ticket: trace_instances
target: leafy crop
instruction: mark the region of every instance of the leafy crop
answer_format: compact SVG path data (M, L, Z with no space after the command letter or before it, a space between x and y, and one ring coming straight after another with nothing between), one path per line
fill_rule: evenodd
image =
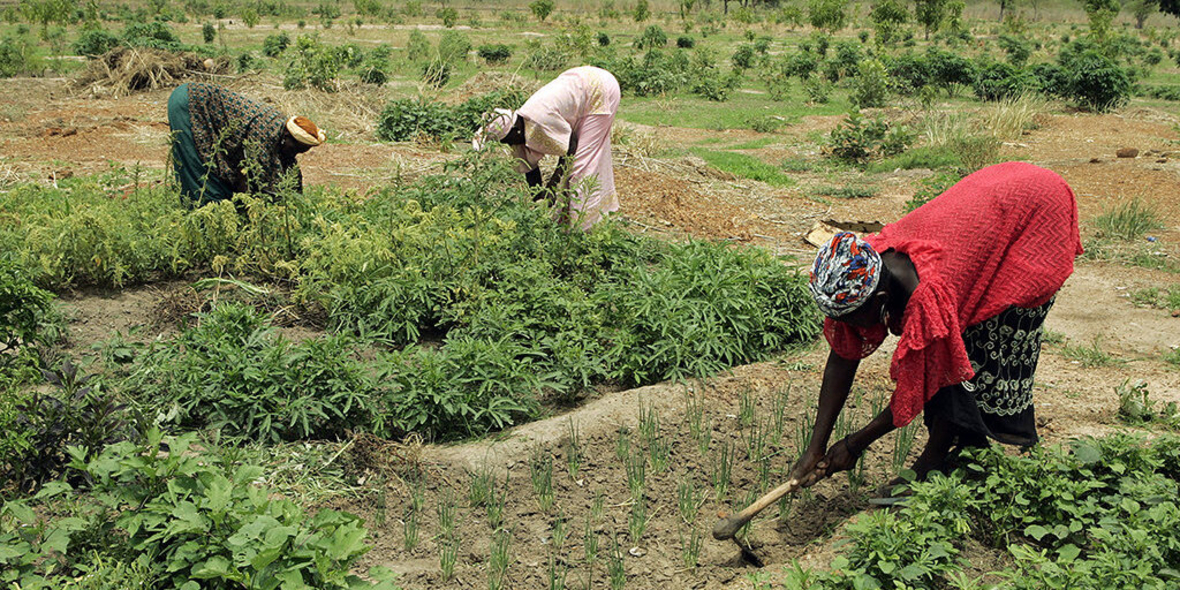
M51 521L33 509L71 490L67 484L55 483L29 502L8 502L0 512L0 581L24 588L55 588L90 565L78 559L89 548L91 560L131 564L158 587L230 589L243 588L309 587L341 590L353 588L394 588L386 572L372 571L381 582L373 585L350 574L350 569L369 548L364 544L365 530L358 517L326 509L309 518L298 505L254 484L265 470L257 466L223 467L217 457L194 451L194 434L168 439L153 431L143 443L124 442L111 445L91 460L75 449L72 466L94 482L89 494L77 500L74 514Z
M470 99L456 106L450 106L427 99L400 99L390 102L383 110L378 120L377 137L386 141L407 141L422 137L445 138L468 138L478 129L484 114L496 108L518 108L527 97L522 92L515 90L493 92Z
M828 144L825 148L826 152L838 160L850 163L863 164L871 160L900 154L913 140L913 134L904 126L895 127L883 118L867 119L857 112L853 112L836 128L829 135Z

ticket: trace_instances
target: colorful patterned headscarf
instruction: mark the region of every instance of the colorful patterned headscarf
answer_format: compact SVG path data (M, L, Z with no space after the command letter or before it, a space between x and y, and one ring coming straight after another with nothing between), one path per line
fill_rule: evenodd
M837 318L852 312L862 305L877 287L881 272L881 258L868 243L849 232L841 232L834 235L830 242L819 250L810 277L809 288L820 310L828 317Z
M474 150L479 151L488 143L501 141L510 132L516 119L516 112L502 108L498 108L485 115L483 125L473 139L472 145Z

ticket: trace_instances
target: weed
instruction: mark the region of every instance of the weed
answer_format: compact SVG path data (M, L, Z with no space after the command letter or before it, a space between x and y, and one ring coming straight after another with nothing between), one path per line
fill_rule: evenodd
M534 448L530 458L530 478L537 500L542 512L548 513L554 504L554 492L552 479L553 463L553 456L540 445Z
M695 155L703 159L709 166L741 178L764 182L775 187L790 187L795 185L797 181L776 167L749 155L735 152L698 149L689 150Z
M1062 355L1068 360L1079 363L1082 367L1089 368L1093 368L1113 365L1118 362L1115 358L1100 348L1100 344L1101 336L1095 336L1090 346L1086 346L1067 344L1063 345L1062 350Z
M877 190L873 187L852 185L843 187L821 186L812 190L812 194L836 198L847 199L870 198L876 196Z
M1173 427L1180 427L1180 410L1175 402L1168 402L1158 409L1155 401L1150 399L1146 381L1139 380L1133 383L1128 379L1114 389L1120 401L1118 416L1124 422L1134 425L1141 425L1156 422Z
M1123 240L1130 241L1138 239L1147 233L1163 227L1158 211L1152 206L1136 198L1115 205L1095 218L1094 223L1103 236Z
M1174 348L1165 354L1163 359L1165 363L1169 364L1176 368L1180 368L1180 348Z
M685 394L685 414L690 436L694 440L699 440L702 434L704 414L703 401L700 395L696 394L692 389L686 387Z
M796 424L796 431L795 435L796 449L800 453L810 445L814 430L814 419L810 411L805 411Z
M698 452L703 456L707 456L709 452L712 438L713 428L713 422L711 418L708 423L702 428L697 439Z

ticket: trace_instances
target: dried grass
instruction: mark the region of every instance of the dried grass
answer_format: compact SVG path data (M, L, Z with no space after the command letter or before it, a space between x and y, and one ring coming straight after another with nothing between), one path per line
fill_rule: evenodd
M1050 105L1049 101L1040 95L1032 93L1026 93L1015 97L1007 98L991 104L983 111L980 121L981 127L989 132L992 136L1001 141L1012 141L1020 138L1026 129L1030 129L1042 124Z
M72 82L73 86L99 97L119 98L133 93L175 86L188 80L209 78L231 72L231 63L228 57L204 58L192 53L176 53L155 49L119 47L92 61Z

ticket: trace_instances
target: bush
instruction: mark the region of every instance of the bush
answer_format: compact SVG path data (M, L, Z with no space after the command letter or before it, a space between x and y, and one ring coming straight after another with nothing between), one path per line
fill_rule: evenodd
M458 11L454 8L448 7L437 9L435 16L441 21L445 28L450 29L454 27L458 22Z
M406 49L406 55L408 60L412 62L419 62L428 59L433 53L433 48L427 38L421 31L414 29L410 34Z
M444 64L453 65L465 62L472 49L472 45L469 39L465 34L455 31L444 31L440 38L438 46L438 57Z
M1006 54L1010 63L1014 66L1019 67L1023 67L1028 61L1032 53L1032 44L1025 38L1013 35L1004 34L1000 36L998 41L1001 48Z
M831 157L843 162L855 164L863 164L873 159L900 154L912 142L913 136L906 127L894 127L882 118L871 120L866 119L858 113L850 113L845 120L831 132L825 150Z
M889 90L889 83L888 74L883 64L879 60L871 59L861 63L858 73L853 81L853 89L849 99L853 105L859 108L874 108L884 106Z
M731 58L731 63L734 69L738 71L743 71L749 69L754 66L755 58L755 52L753 46L749 44L740 45Z
M695 46L695 41L693 37L689 36L679 36L677 39L676 44L678 48L690 49Z
M9 354L21 347L51 344L56 338L56 330L51 327L56 321L56 314L52 302L54 295L37 287L33 282L26 271L13 262L5 258L0 258L0 369L15 358Z
M533 40L526 43L528 53L525 63L525 67L541 71L559 71L565 69L571 57L566 51L554 44L544 44L539 40Z
M202 25L202 38L206 44L212 44L216 38L217 32L216 28L211 23L207 22Z
M362 82L379 86L387 83L389 78L388 73L389 64L387 60L371 56L362 66L359 77Z
M596 37L598 45L601 47L605 47L609 46L611 41L609 35L604 32L599 32Z
M114 34L102 29L84 31L75 42L72 47L76 54L92 58L105 54L120 44L119 38Z
M457 106L449 106L429 100L401 99L390 102L381 113L377 125L377 138L386 141L410 141L422 136L437 138L456 137L469 137L478 129L483 115L495 108L518 108L527 97L520 91L497 91L473 98Z
M668 41L666 33L657 25L650 25L644 31L639 38L638 37L633 45L639 50L664 48Z
M127 26L122 33L122 40L125 45L132 47L144 47L176 52L187 50L188 46L182 43L171 28L165 23L158 21L147 23L134 23Z
M975 65L975 79L973 83L973 89L979 100L994 101L1018 96L1028 88L1030 80L1023 71L1007 63L987 61Z
M291 38L285 33L276 33L268 36L264 39L262 53L267 57L272 58L276 58L284 52L291 44Z
M555 8L555 4L553 0L535 0L529 4L529 9L540 22L544 22L554 9Z
M0 42L0 77L9 77L35 73L42 68L42 63L38 55L36 44L31 42L25 35L17 36L5 36Z
M481 45L478 49L478 55L490 65L496 65L501 64L508 60L512 54L512 50L508 45L502 44L496 44L492 45Z
M300 35L296 41L294 49L296 53L288 64L284 78L284 89L291 90L311 87L327 92L334 92L340 68L339 54L334 48L321 42L316 36Z
M809 78L803 81L803 89L808 98L809 103L816 104L825 104L829 101L832 90L832 85L830 82L816 78Z
M1093 111L1102 112L1121 106L1130 98L1133 81L1129 71L1098 51L1088 51L1070 60L1068 65L1069 73L1068 98L1083 107Z
M783 63L781 67L784 74L790 77L796 77L802 80L806 80L814 73L819 66L819 59L814 53L800 50L790 55Z

